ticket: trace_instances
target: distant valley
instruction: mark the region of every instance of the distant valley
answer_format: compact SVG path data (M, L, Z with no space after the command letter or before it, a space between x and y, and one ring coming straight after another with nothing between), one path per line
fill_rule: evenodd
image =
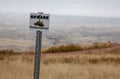
M105 42L110 41L120 43L120 18L111 18L95 17L77 16L58 15L51 15L50 24L50 29L48 30L43 30L43 34L42 45L43 48L57 45L76 44L87 44L99 42ZM5 14L1 14L0 17L0 49L5 49L24 50L28 50L30 49L34 50L35 42L35 34L36 34L34 30L30 30L29 27L29 14L25 13L26 14L13 14L10 16Z

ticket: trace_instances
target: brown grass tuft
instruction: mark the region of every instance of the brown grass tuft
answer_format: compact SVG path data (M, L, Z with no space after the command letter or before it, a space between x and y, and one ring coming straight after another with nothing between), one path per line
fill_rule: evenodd
M94 49L106 48L112 46L112 43L95 43L91 45L81 45L83 46L71 44L69 45L55 46L42 50L43 53L53 53L66 52L79 51L85 50Z

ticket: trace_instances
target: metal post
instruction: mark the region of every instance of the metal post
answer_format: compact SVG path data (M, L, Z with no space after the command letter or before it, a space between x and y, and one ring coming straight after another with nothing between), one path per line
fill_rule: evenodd
M40 69L40 63L41 51L41 47L42 35L42 31L38 30L36 33L36 44L35 53L35 57L34 70L34 79L39 79Z

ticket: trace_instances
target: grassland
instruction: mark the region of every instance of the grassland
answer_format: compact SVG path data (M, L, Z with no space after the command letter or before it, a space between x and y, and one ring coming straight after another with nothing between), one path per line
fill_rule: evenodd
M120 79L120 46L116 46L113 50L112 47L105 48L104 50L98 49L94 49L97 51L93 51L93 49L91 49L91 51L87 53L78 54L74 54L68 55L70 54L63 55L65 54L61 55L58 53L54 54L44 53L42 54L41 63L41 70L40 78L43 79ZM23 54L21 53L17 54L11 53L12 54L6 52L6 54L0 53L0 79L33 79L33 74L34 58L34 54L32 53ZM13 52L11 49L11 51L6 50L9 52ZM1 51L3 52L5 53L5 51ZM109 50L107 49L111 49L112 50Z

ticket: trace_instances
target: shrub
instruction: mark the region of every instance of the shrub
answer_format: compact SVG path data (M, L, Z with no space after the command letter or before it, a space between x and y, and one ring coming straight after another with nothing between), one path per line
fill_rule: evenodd
M70 45L63 46L65 45L59 46L54 46L42 51L42 52L47 53L51 53L64 52L74 51L78 51L83 50L81 46L77 45L70 44Z
M108 43L95 43L91 45L79 46L81 45L76 45L72 44L68 45L64 46L66 45L56 46L54 46L43 50L42 52L45 53L55 53L62 52L67 53L65 52L79 51L86 50L95 49L104 48L112 46L112 44Z

